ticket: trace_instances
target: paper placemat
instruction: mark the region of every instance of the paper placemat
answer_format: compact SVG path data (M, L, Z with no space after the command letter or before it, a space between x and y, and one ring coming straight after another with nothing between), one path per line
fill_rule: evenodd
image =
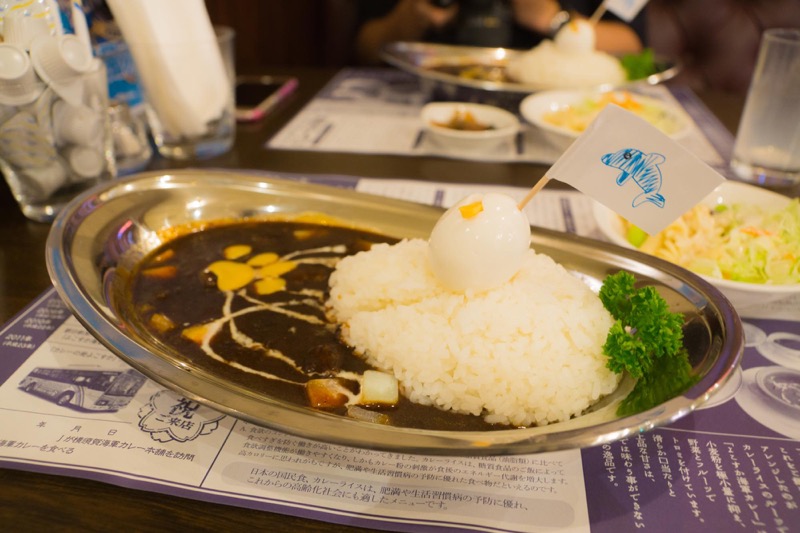
M391 530L444 531L608 533L638 529L663 533L721 531L787 531L800 522L800 421L771 403L755 386L760 371L782 368L800 373L796 333L800 327L800 299L763 307L745 321L747 344L743 365L706 406L673 424L589 449L504 457L440 457L381 452L338 446L295 437L226 416L140 377L84 330L51 288L0 330L0 466L91 479L139 489L345 524ZM274 175L444 206L479 188L522 197L526 189L333 176ZM533 224L586 235L597 235L588 198L577 192L544 190L526 208ZM85 396L86 406L60 405L58 392L70 382L79 384L82 370L115 375L127 385L116 388L115 409L102 408L103 391Z
M267 147L277 149L417 156L421 155L498 162L529 162L552 164L561 155L561 149L551 143L539 129L527 123L520 117L522 128L516 139L489 151L458 152L439 145L426 134L419 116L422 108L429 99L429 94L417 78L406 72L389 69L365 69L349 68L341 71L279 132L268 141ZM688 88L679 87L672 90L663 85L637 87L638 92L684 108L692 119L689 134L679 142L712 167L725 174L734 138ZM518 109L509 109L518 114Z

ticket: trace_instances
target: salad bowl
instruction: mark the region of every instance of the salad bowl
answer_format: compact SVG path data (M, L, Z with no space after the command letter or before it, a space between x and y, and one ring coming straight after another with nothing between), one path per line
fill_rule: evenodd
M579 136L598 113L608 104L616 104L636 114L675 140L683 139L690 130L691 121L682 109L665 101L626 90L604 91L560 90L556 91L544 91L529 95L520 102L520 113L526 121L543 131L549 141L564 150Z
M790 283L778 283L774 282L758 283L731 280L704 273L696 272L699 276L715 286L731 301L738 311L757 305L780 300L794 296L800 296L800 282ZM708 206L713 210L736 205L756 208L763 213L771 213L786 208L793 201L789 198L771 191L736 181L725 181L700 202ZM601 231L607 239L618 245L630 248L637 248L629 240L626 230L626 223L620 216L601 204L594 203L594 216ZM785 238L787 247L800 241L800 235ZM739 250L742 262L746 261L746 254L753 250Z

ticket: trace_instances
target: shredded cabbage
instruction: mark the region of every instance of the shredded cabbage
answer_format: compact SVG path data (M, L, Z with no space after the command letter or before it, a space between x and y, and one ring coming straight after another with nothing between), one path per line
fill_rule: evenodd
M678 264L697 273L716 278L742 282L765 284L789 284L800 283L800 199L792 199L785 208L774 210L765 210L759 207L740 204L720 205L713 209L701 204L694 207L660 233L646 238L639 249Z
M680 121L671 113L651 99L637 97L626 91L620 92L610 92L592 97L588 97L572 105L567 105L558 109L544 114L541 118L547 123L579 133L583 132L602 110L610 103L620 106L644 119L668 135L675 134L681 127Z

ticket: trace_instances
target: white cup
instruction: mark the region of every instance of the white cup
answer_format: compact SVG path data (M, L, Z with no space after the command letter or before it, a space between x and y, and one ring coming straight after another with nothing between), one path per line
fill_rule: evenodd
M95 63L90 51L80 39L71 33L57 36L39 36L32 41L30 51L30 57L37 74L64 99L75 105L79 105L83 99L84 81L83 75L92 70Z
M64 34L66 35L37 37L31 44L31 56L38 58L37 72L41 75L55 81L65 81L84 73L91 68L92 56L90 51L78 37L72 34Z
M75 145L68 148L64 154L72 172L73 181L83 181L87 179L97 179L106 169L106 162L105 155L97 149L92 147Z
M89 145L103 135L104 119L99 110L95 110L83 105L77 106L72 105L62 100L57 102L53 107L53 131L57 144L68 144Z
M800 183L800 29L778 29L764 31L758 57L738 131L731 162L731 167L737 177L743 181L770 187L790 187Z
M0 104L13 106L27 104L33 101L41 94L45 87L43 83L37 78L28 55L24 49L17 45L9 43L0 43Z
M21 11L9 11L5 16L3 22L3 42L14 44L28 51L32 42L36 38L43 35L50 35L50 30L47 20L42 17L29 16Z
M51 196L68 181L68 172L64 167L62 162L56 159L50 162L47 166L28 169L28 186L37 188L36 196L43 198L47 198Z

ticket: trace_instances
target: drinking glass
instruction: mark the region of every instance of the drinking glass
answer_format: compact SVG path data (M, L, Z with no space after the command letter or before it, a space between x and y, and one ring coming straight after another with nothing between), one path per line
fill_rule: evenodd
M93 186L117 176L107 113L108 99L105 65L87 54L88 62L75 72L70 72L51 55L49 45L57 38L46 35L37 47L30 51L38 72L31 80L23 82L21 76L10 85L0 72L0 169L23 214L30 219L41 222L50 222L64 205L76 195ZM22 66L29 59L24 52L16 56ZM74 41L61 39L67 45L61 49L69 49ZM68 56L76 67L75 56Z
M785 29L779 28L765 31L762 37L759 53L736 138L731 165L732 170L740 180L769 187L790 187L800 183L800 29Z
M233 145L236 127L234 93L235 76L234 57L234 30L226 27L216 27L210 40L180 39L154 43L132 40L128 42L141 78L149 127L158 152L164 157L181 160L210 158L228 151Z

